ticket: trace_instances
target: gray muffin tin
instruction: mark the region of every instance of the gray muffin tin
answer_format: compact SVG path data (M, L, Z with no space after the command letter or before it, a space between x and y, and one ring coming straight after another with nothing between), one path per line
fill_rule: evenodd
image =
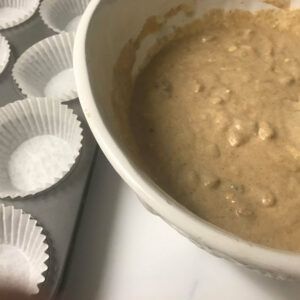
M61 181L49 190L32 197L18 198L14 200L6 199L0 199L0 204L11 205L17 208L21 208L26 212L32 215L44 229L49 247L48 254L51 256L47 262L49 268L45 274L45 282L40 285L40 291L39 295L34 297L40 297L43 299L51 299L57 292L62 281L75 234L77 222L84 203L90 175L92 169L97 147L93 137L88 127L77 99L67 103L74 111L82 122L83 132L83 146L79 157L75 165L69 174ZM18 57L28 48L37 42L56 33L49 29L44 24L40 18L37 11L34 16L26 22L10 29L0 31L9 41L11 48L11 55L8 66L0 76L0 105L1 107L13 101L25 98L18 89L11 75L12 68Z

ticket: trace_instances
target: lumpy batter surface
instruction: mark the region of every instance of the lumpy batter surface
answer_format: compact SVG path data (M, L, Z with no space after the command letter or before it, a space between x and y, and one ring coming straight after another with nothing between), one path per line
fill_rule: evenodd
M141 73L136 82L130 113L130 123L143 163L155 181L178 201L202 218L245 239L271 247L295 251L300 251L300 37L300 11L264 11L254 14L241 11L227 12L213 11L195 26L192 33L171 42L153 58L151 62Z

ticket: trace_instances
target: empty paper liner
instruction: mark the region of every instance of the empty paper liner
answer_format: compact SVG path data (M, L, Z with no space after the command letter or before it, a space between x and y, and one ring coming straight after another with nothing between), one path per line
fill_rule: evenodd
M3 72L9 60L10 54L10 47L8 43L8 42L4 36L0 35L0 74Z
M43 98L28 98L24 100L17 101L0 109L0 198L10 197L11 198L33 195L49 188L55 184L66 175L74 164L82 146L82 130L76 115L65 105L51 99Z
M12 27L18 25L23 22L24 22L30 18L34 13L37 9L39 4L39 0L0 0L0 29L4 29Z
M46 0L42 2L40 9L40 14L42 19L47 26L53 30L57 32L63 32L61 31L71 32L76 31L78 25L81 17L86 8L90 1L91 0L63 0L65 1L58 0Z
M23 53L16 63L13 69L13 77L21 90L26 96L41 97L47 97L61 101L67 101L77 97L77 92L73 70L73 63L72 58L75 33L63 33L52 36L41 41L34 45Z
M13 291L21 294L30 295L39 293L39 284L45 281L44 273L48 269L46 262L49 257L46 251L49 248L45 241L46 237L42 233L42 228L37 225L37 221L32 219L30 215L23 212L22 210L11 207L6 207L0 204L0 290L8 293Z

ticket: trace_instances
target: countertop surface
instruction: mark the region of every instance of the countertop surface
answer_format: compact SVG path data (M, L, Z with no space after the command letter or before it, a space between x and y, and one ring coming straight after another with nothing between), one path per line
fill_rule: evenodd
M87 200L84 209L71 262L63 289L62 299L67 300L194 300L202 299L211 300L254 300L300 300L300 284L296 282L285 282L269 279L206 253L198 248L157 217L152 215L142 206L133 192L118 176L101 153L99 153L93 175Z

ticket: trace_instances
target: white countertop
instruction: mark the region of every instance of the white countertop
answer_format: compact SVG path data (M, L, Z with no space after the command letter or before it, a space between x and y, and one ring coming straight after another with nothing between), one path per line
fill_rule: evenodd
M200 299L211 300L300 300L300 283L282 282L269 279L220 259L214 257L199 249L157 217L149 213L139 202L134 194L116 174L102 155L99 155L80 227L72 262L64 289L64 300L196 300Z

